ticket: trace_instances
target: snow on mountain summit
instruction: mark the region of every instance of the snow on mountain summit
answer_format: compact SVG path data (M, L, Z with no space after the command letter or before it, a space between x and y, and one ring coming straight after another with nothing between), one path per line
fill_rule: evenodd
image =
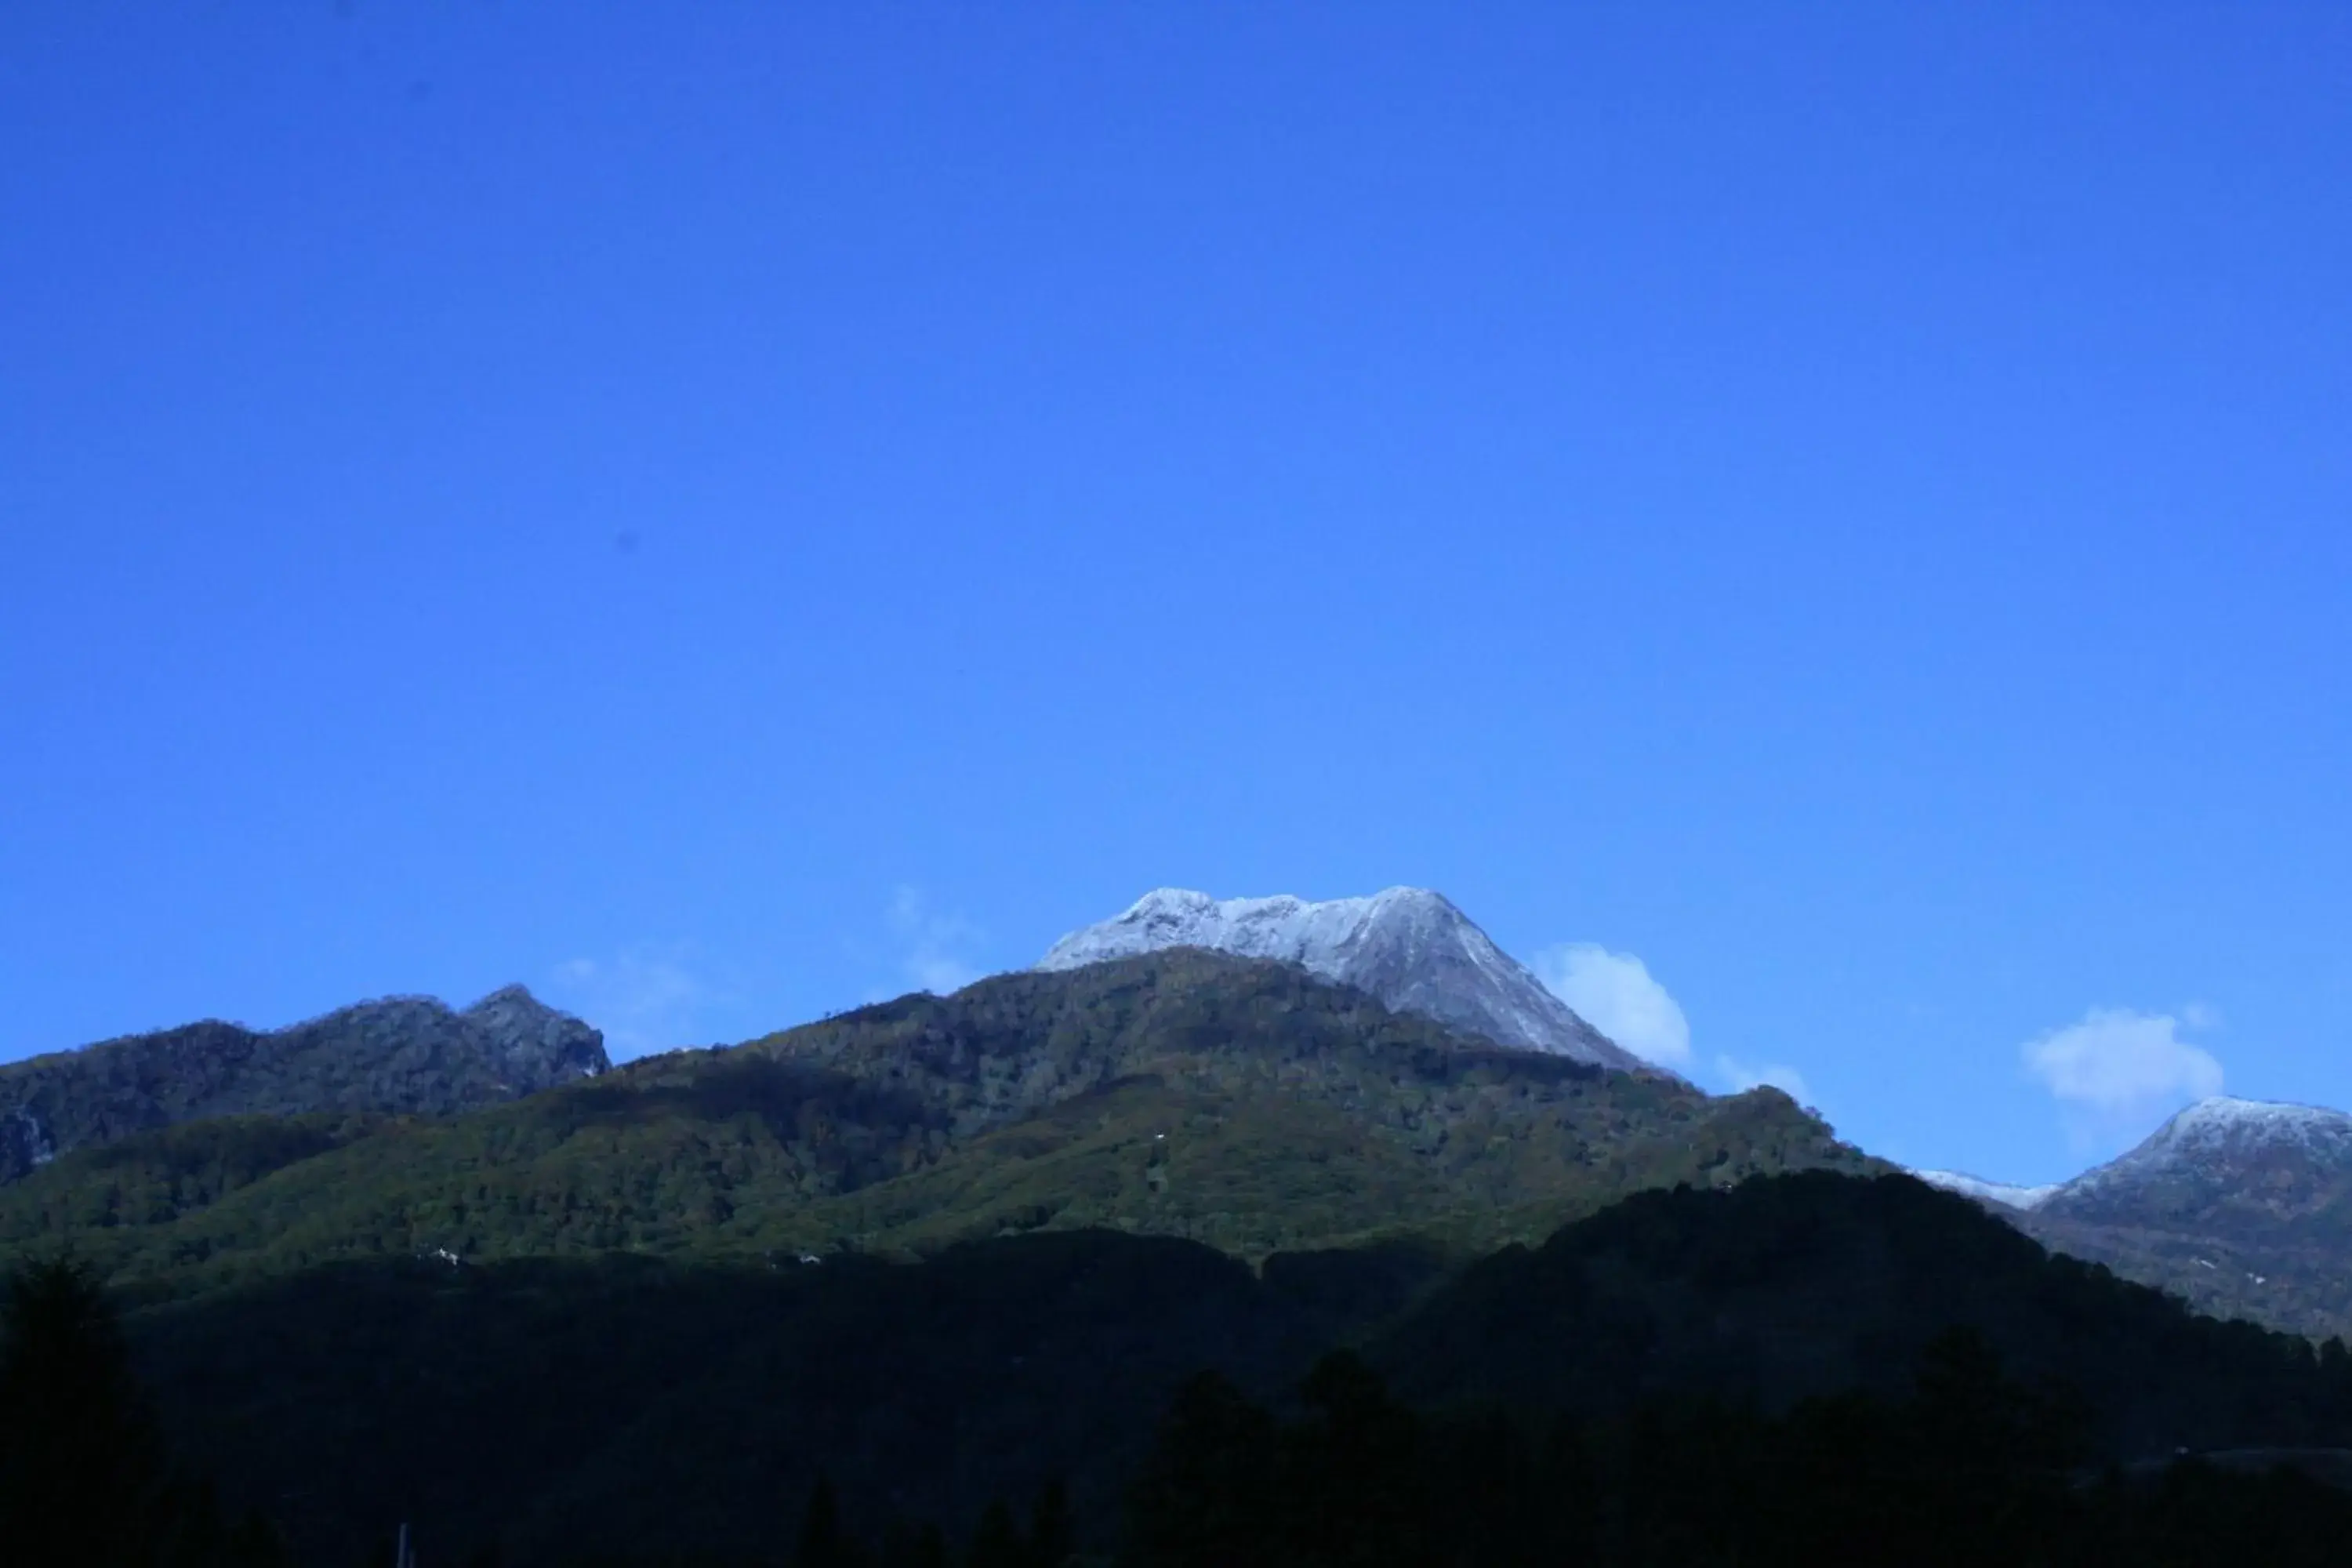
M2138 1219L2160 1193L2160 1206L2178 1210L2185 1202L2211 1203L2263 1187L2275 1192L2303 1181L2315 1170L2352 1173L2352 1115L2325 1108L2214 1096L2183 1109L2128 1152L2063 1183L2034 1187L1997 1183L1955 1172L1915 1169L1910 1173L1933 1185L2020 1210L2043 1210L2064 1216Z
M2352 1115L2334 1109L2285 1102L2266 1102L2218 1095L2200 1100L2174 1116L2149 1142L2175 1148L2211 1146L2243 1141L2290 1141L2305 1145L2341 1149L2352 1144Z
M2054 1213L2084 1218L2143 1218L2152 1206L2175 1215L2220 1204L2260 1201L2274 1208L2317 1196L2352 1177L2352 1115L2325 1108L2216 1096L2200 1100L2179 1112L2131 1151L2064 1184L2047 1206Z
M1551 994L1531 972L1504 952L1451 901L1433 890L1397 887L1369 896L1313 902L1287 895L1219 900L1201 891L1157 889L1112 919L1071 933L1054 944L1035 967L1051 972L1185 945L1300 964L1313 973L1362 989L1397 1011L1412 1012L1505 1045L1537 1049L1619 1069L1646 1068L1647 1065L1606 1037Z
M1299 963L1311 968L1360 941L1375 921L1404 921L1424 929L1467 921L1449 901L1429 890L1399 887L1370 896L1312 902L1289 895L1218 900L1202 892L1175 889L1154 889L1111 921L1074 932L1056 942L1036 967L1053 970L1177 946L1205 947L1239 955Z

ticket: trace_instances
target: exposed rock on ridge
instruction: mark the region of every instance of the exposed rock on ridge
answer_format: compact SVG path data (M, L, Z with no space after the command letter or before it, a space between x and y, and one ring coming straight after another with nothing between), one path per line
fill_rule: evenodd
M1434 891L1399 887L1368 897L1311 902L1289 896L1218 900L1200 892L1162 888L1146 895L1119 916L1067 935L1055 943L1035 967L1053 972L1181 946L1297 963L1319 977L1354 986L1397 1011L1412 1013L1503 1045L1529 1048L1617 1069L1657 1071L1608 1038L1551 994L1531 972L1502 951L1453 903Z
M73 1149L112 1142L130 1133L204 1117L331 1111L445 1114L492 1104L604 1071L610 1066L599 1031L510 985L460 1011L426 997L396 997L360 1004L285 1028L262 1033L216 1020L121 1038L0 1067L0 1181L13 1180Z

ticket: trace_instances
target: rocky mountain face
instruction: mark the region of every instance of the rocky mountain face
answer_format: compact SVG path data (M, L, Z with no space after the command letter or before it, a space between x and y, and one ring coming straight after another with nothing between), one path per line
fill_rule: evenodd
M1362 990L1394 1010L1427 1017L1466 1035L1621 1070L1657 1071L1598 1031L1550 993L1532 973L1501 950L1452 902L1432 890L1399 887L1368 897L1311 902L1288 896L1217 900L1200 891L1163 889L1149 893L1115 919L1070 933L1054 945L1035 967L1048 973L1176 947L1193 947L1298 964L1313 974Z
M443 1115L494 1104L608 1070L601 1033L511 985L459 1012L431 997L398 997L363 1003L286 1028L261 1032L215 1020L121 1038L0 1067L0 1182L14 1181L70 1152L188 1121L230 1116L351 1112Z
M2164 1289L2216 1316L2237 1317L2318 1337L2352 1335L2352 1115L2326 1109L2215 1097L2189 1107L2126 1154L2056 1186L2022 1189L1948 1173L1917 1173L1925 1180L1980 1199L2050 1247L2105 1265L2123 1277Z

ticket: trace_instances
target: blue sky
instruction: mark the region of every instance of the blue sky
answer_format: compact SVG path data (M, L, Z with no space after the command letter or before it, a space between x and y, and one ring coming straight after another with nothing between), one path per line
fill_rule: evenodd
M1409 882L1444 889L1514 952L1668 1017L1628 962L1671 996L1704 1082L1790 1068L1843 1132L1896 1158L2025 1180L2067 1174L2200 1089L2352 1106L2351 721L2352 14L2338 5L299 5L161 8L26 0L0 15L0 1058L212 1015L270 1026L392 991L469 997L517 978L602 1022L624 1047L735 1038L908 987L1015 965L1157 884L1328 897Z

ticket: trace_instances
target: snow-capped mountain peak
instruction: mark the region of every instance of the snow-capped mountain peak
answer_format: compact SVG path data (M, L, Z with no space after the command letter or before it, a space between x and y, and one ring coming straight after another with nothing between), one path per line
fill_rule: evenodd
M2313 1197L2352 1175L2352 1114L2319 1107L2212 1096L2186 1108L2131 1151L2066 1183L2051 1201L2052 1211L2082 1217L2116 1217L2157 1208L2178 1215L2220 1204L2260 1201L2269 1207L2294 1206L2303 1194Z
M2169 1212L2253 1193L2256 1167L2273 1193L2283 1193L2316 1170L2352 1174L2352 1115L2325 1108L2216 1096L2200 1100L2176 1114L2132 1151L2063 1183L2034 1187L1998 1183L1955 1172L1914 1169L1911 1173L1933 1185L2021 1210L2043 1209L2068 1216L2115 1218L2128 1209L2136 1215L2153 1201Z
M2352 1115L2334 1109L2284 1102L2266 1102L2217 1095L2200 1100L2177 1114L2142 1147L2177 1152L2253 1142L2290 1142L2331 1153L2352 1149Z
M1356 986L1399 1011L1413 1012L1502 1044L1536 1049L1618 1068L1643 1068L1645 1065L1602 1035L1552 994L1531 972L1502 951L1451 901L1433 890L1394 886L1374 895L1316 901L1286 895L1219 900L1201 891L1163 888L1148 893L1117 917L1071 933L1054 944L1036 967L1056 971L1183 945L1297 963L1319 976Z

